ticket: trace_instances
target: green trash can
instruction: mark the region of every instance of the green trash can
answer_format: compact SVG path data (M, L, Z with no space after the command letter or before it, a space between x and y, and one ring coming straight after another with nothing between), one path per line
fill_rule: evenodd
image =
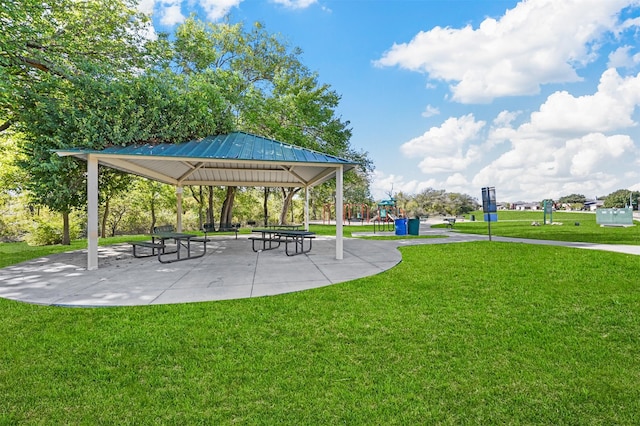
M415 235L415 236L419 235L420 221L420 219L416 218L412 219L408 219L408 234L411 235Z

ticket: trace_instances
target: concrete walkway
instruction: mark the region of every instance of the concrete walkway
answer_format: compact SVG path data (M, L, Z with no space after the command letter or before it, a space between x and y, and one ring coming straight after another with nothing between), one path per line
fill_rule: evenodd
M420 235L437 234L444 238L395 240L367 240L351 238L344 239L344 260L335 260L335 239L330 237L317 237L309 254L287 257L282 249L254 253L251 248L251 242L241 235L238 239L217 237L207 245L207 254L201 258L168 264L160 264L156 257L133 258L130 245L126 244L100 248L99 270L86 271L86 254L84 250L53 255L0 269L0 297L30 303L67 306L119 306L182 303L267 296L326 286L381 273L402 261L398 246L421 244L437 244L487 240L487 236L464 234L444 229L432 229L428 223L421 223ZM640 255L640 246L607 245L493 237L493 241L500 241L569 246L580 248L607 250Z

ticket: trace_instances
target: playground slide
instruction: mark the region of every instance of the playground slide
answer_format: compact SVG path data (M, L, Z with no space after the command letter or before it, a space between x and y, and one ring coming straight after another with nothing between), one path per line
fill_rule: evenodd
M380 218L380 217L381 216L377 215L371 219L372 222L379 221L386 221L390 222L395 221L395 217L392 215L388 213L387 213L385 217Z

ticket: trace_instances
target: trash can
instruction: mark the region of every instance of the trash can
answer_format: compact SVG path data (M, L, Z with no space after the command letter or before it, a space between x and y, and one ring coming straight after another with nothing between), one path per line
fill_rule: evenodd
M419 234L420 223L420 219L419 218L416 218L412 219L408 219L408 234L418 236Z
M399 219L395 219L395 235L407 235L407 220L406 218L403 218Z
M475 216L476 215L472 214L470 216L470 221L475 221Z

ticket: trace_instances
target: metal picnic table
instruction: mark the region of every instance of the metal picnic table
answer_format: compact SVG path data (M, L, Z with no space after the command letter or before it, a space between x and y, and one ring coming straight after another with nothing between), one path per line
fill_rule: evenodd
M300 230L286 229L277 229L265 228L263 229L253 229L252 233L260 233L261 237L249 237L252 242L252 250L255 252L270 250L279 248L281 243L285 242L285 252L287 256L292 256L307 253L312 249L312 239L317 235L313 232ZM289 244L294 244L294 250L290 252ZM305 250L305 240L308 240L308 246ZM261 243L256 249L256 241Z
M162 263L170 263L178 261L193 259L201 257L206 254L206 239L194 234L171 232L159 232L151 235L153 244L159 244L159 246L166 247L166 240L174 239L176 246L176 251L167 252L164 250L159 251L158 256L158 260ZM203 243L203 249L201 254L192 255L191 248L191 242L194 241ZM168 254L176 254L176 257L171 259L163 259L162 256ZM186 250L186 257L181 256L181 249L183 246Z

